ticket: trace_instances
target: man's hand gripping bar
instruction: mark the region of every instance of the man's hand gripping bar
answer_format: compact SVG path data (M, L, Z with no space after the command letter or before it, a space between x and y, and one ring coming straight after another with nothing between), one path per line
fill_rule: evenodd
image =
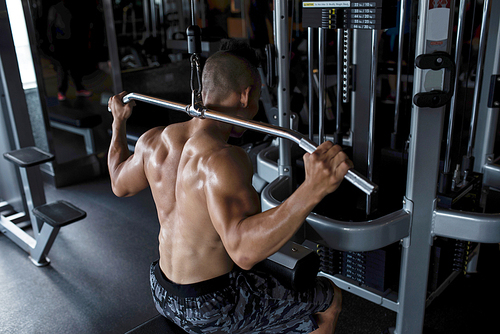
M316 144L298 132L293 130L261 122L226 115L222 113L208 109L200 104L194 105L186 105L144 95L135 93L129 93L123 97L123 103L127 103L131 100L139 101L170 109L184 112L193 117L210 119L227 123L282 138L290 140L297 144L308 153L312 153L318 148ZM378 186L369 180L354 169L350 169L344 178L369 196L378 190Z

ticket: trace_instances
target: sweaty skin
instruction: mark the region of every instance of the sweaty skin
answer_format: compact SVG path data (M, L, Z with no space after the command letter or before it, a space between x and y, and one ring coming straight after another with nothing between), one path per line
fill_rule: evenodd
M251 183L253 173L251 161L243 149L226 144L230 136L242 136L244 129L220 122L194 118L189 121L151 129L138 139L133 156L128 150L126 138L126 121L130 116L135 102L124 105L121 98L127 93L123 92L110 99L109 104L113 114L112 136L108 157L108 164L113 192L118 196L131 196L150 186L156 206L160 225L159 241L160 269L172 281L179 284L188 284L203 281L228 273L235 264L244 269L249 269L281 248L296 232L307 216L324 197L337 189L352 163L338 145L326 141L313 153L304 155L306 179L283 204L261 213L259 198ZM209 90L203 92L203 100L208 108L231 115L252 119L258 111L260 86L253 85L216 97ZM321 332L332 332L340 310L341 296L340 290L335 287L335 297L331 307L323 313L318 314Z
M259 198L251 183L253 172L251 162L243 149L227 144L228 136L235 131L231 125L209 120L196 119L150 130L138 140L134 154L130 155L126 145L125 130L125 121L130 116L133 104L123 105L121 100L126 93L122 93L112 98L111 107L114 116L113 133L108 159L113 191L118 196L131 196L150 186L157 209L160 226L159 242L160 268L169 279L180 284L194 283L222 275L230 271L235 263L243 269L249 269L278 250L291 238L314 207L323 197L337 188L348 170L352 165L340 148L326 141L312 154L305 154L306 180L282 205L261 213ZM239 108L234 114L253 116L257 111L250 108ZM233 94L228 100L238 100L238 94ZM231 112L230 108L219 106L219 110ZM256 109L255 101L250 103Z

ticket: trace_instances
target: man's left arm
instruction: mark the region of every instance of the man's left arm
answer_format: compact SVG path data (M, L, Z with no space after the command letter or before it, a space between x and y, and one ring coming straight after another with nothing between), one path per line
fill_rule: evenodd
M110 98L108 105L111 109L113 115L112 132L112 136L108 156L108 167L113 191L118 197L130 196L134 195L148 186L148 182L144 171L143 154L143 140L139 140L136 145L135 153L131 155L128 147L126 133L126 122L130 115L135 104L132 100L129 104L125 104L121 101L127 92L123 92Z

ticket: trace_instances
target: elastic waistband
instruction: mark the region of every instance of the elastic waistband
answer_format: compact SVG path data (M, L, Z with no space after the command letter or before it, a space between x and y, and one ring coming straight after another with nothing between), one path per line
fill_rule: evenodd
M223 289L229 286L230 280L230 273L225 274L208 280L196 283L190 284L178 284L171 281L167 278L161 270L158 261L154 266L154 273L157 280L160 285L168 292L179 297L187 298L188 297L197 297L218 291Z

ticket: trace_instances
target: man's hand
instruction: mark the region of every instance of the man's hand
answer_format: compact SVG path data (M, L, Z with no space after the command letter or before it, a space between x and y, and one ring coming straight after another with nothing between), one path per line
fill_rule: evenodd
M131 116L133 107L135 106L135 102L133 100L126 104L123 103L123 97L128 94L125 91L110 98L108 102L108 107L111 111L113 115L114 120L121 121L125 121Z
M337 189L350 168L354 168L352 163L339 145L334 145L331 141L326 141L317 148L312 154L306 153L303 158L304 158L306 177L305 184L306 182L312 187L314 195L319 196L321 199L328 194L333 192Z

